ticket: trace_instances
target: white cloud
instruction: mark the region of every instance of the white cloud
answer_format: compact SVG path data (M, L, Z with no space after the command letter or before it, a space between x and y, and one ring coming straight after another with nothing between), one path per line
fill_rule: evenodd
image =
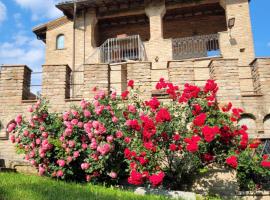
M13 16L15 23L17 28L23 28L24 26L22 22L22 17L20 13L15 13Z
M7 10L5 4L3 4L0 0L0 24L4 21L6 20L7 16Z
M32 37L27 36L24 32L20 32L18 33L12 37L13 41L12 42L8 42L0 43L0 64L25 64L29 66L33 71L41 71L41 65L44 64L44 54L45 56L44 44L40 41L37 40L34 36Z
M18 5L24 9L27 9L31 11L32 15L32 19L33 21L37 21L43 19L53 19L58 17L62 15L61 11L56 8L55 5L59 0L14 0Z

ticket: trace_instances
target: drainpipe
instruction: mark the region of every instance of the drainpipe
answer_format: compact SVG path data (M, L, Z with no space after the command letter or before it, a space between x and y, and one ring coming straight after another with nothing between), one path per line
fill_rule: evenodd
M75 42L76 36L76 21L77 7L76 0L74 0L74 6L73 21L73 56L72 71L71 81L72 83L72 97L74 97L74 87L75 89L74 81L75 62L76 64L75 60L76 61L75 59L76 55L75 56L76 50L75 51L76 45L76 40Z

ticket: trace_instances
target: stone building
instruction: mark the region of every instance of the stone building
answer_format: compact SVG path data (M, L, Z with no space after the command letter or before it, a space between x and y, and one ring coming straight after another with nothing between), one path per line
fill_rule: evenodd
M201 86L209 78L215 79L220 86L219 97L221 103L230 101L236 106L243 107L245 111L239 123L246 123L250 129L250 136L265 139L270 138L270 70L270 58L255 58L249 8L249 0L198 0L192 1L178 0L78 0L74 1L65 1L55 6L63 12L65 16L34 28L33 32L37 35L37 38L46 44L46 60L43 66L41 94L51 101L51 110L61 112L68 108L70 104L76 104L82 99L91 99L91 88L97 86L108 91L115 90L119 92L126 90L127 80L134 79L136 87L143 91L143 98L154 96L161 98L167 98L153 90L155 83L162 77L173 82L183 88L185 82L193 83ZM13 146L8 142L5 130L7 125L17 114L25 111L28 106L35 102L36 97L31 92L31 69L24 65L10 66L5 65L1 67L0 76L0 157L12 162L21 158L14 153Z

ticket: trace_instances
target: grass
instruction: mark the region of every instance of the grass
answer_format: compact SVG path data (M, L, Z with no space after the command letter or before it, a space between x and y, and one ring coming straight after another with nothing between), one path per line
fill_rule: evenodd
M88 184L83 185L74 183L68 183L61 181L57 181L42 177L33 176L11 173L0 173L0 200L120 200L164 200L167 198L156 196L140 196L136 195L129 191L125 191L113 188L109 188Z

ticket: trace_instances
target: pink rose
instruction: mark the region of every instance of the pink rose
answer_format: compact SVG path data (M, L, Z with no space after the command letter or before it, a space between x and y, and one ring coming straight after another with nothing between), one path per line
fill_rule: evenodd
M108 135L106 139L108 143L112 143L114 139L112 135L109 135L109 137Z
M27 136L28 138L29 132L28 130L24 130L23 133L23 134L26 138Z
M128 111L132 113L136 113L136 107L132 105L128 105Z
M88 110L84 110L84 117L89 118L91 117L91 112Z
M89 103L87 101L83 100L82 100L80 104L82 109L86 109L88 107Z
M42 135L42 137L47 138L48 138L48 132L43 132Z
M73 154L73 156L74 158L78 158L80 155L79 151L75 151Z
M57 177L62 177L64 174L62 170L58 170L56 174Z
M88 163L82 163L81 166L82 170L88 170L90 168L90 164Z
M36 140L36 144L39 145L41 144L41 141L38 137Z
M108 175L113 179L116 179L117 177L117 173L116 172L112 172Z
M16 136L12 135L11 134L10 139L12 143L15 143L15 137Z
M78 117L79 115L77 111L75 110L71 110L71 112L74 117Z
M82 149L85 149L83 150L87 149L88 145L85 143L82 144Z
M57 163L60 167L64 167L65 165L65 161L63 160L58 160Z
M45 171L45 168L44 168L40 166L39 165L39 170L38 168L39 174L40 176L44 175Z
M83 122L78 122L77 126L80 128L83 128L84 125Z
M66 128L63 135L66 137L70 137L72 134L72 129L68 128Z
M97 143L96 142L93 142L90 144L90 148L93 150L97 149Z
M17 124L21 124L22 120L22 115L20 113L15 119L15 120Z
M74 148L75 146L75 141L71 140L72 141L68 141L68 144L70 148Z
M89 182L90 182L91 178L91 176L90 175L86 175L86 181Z
M97 121L93 121L93 123L92 124L94 129L98 129L100 123Z
M122 138L123 137L123 133L121 131L117 131L116 134L116 138Z
M12 123L8 125L7 132L10 133L15 129L16 125L15 123Z
M33 107L31 105L28 109L28 112L32 113L33 111Z
M104 156L105 155L109 153L111 149L111 146L109 144L105 144L101 146L99 146L97 147L97 151L102 155Z
M70 156L68 156L67 159L67 163L69 163L74 159Z
M112 118L112 122L117 123L118 122L118 118L114 116Z
M117 93L115 92L114 91L111 95L111 99L114 100L116 100Z
M72 126L73 125L77 125L78 123L78 119L74 119L72 120L71 121Z

